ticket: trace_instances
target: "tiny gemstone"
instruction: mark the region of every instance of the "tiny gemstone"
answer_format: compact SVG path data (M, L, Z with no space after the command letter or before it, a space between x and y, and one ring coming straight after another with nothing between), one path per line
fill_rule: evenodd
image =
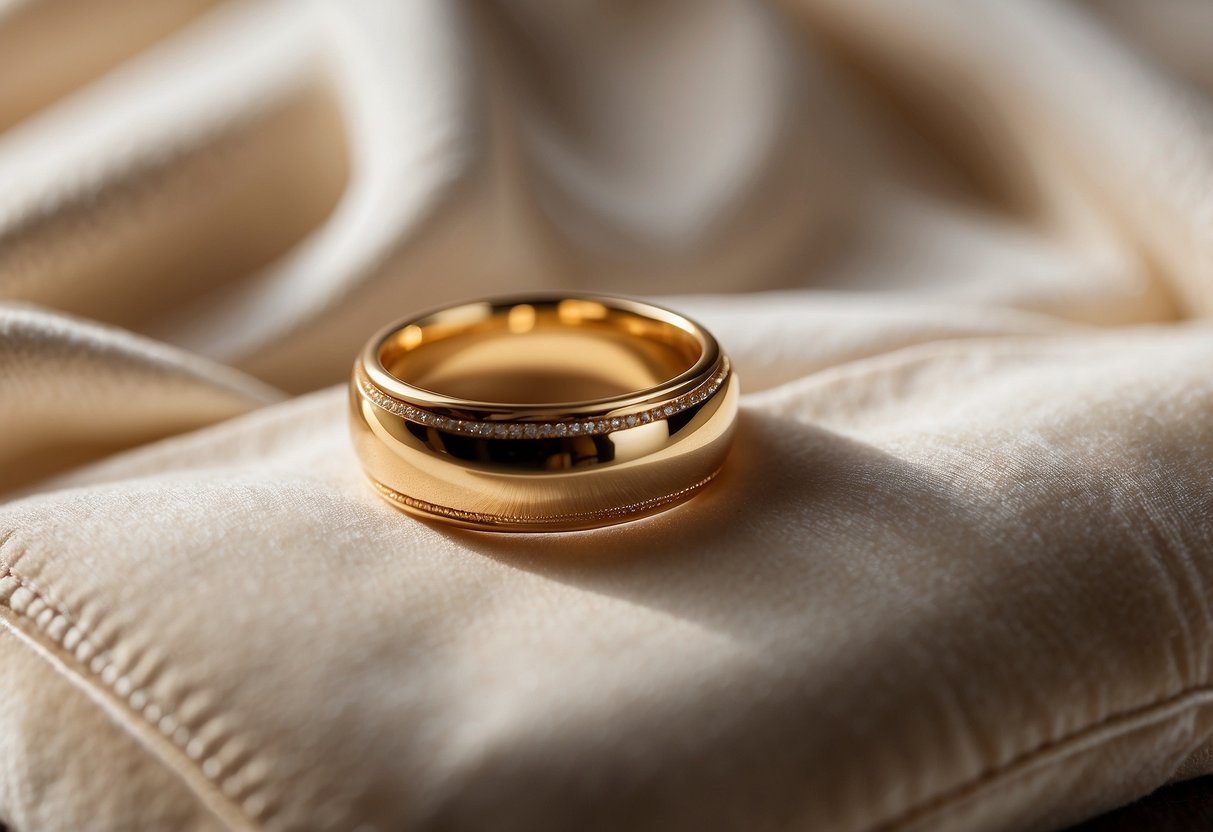
M494 435L498 437L505 437L507 434L507 426L504 424L498 424L494 426Z
M557 436L567 436L568 429L566 425L562 423L555 425L555 432Z
M617 430L621 428L623 424L622 420L619 418L612 418L610 421L610 426L612 430Z
M452 431L459 432L465 430L465 424L460 420L451 420L449 427Z
M675 412L676 409L673 404L665 406L663 410L665 416L672 416Z
M640 421L643 423L650 423L652 420L652 416L650 412L646 411L640 415Z
M445 417L439 415L434 417L433 422L436 427L442 428L446 427L447 421Z
M537 436L538 432L538 426L532 423L525 425L524 432L524 436L527 438L533 438Z
M570 435L577 435L581 433L582 427L581 423L573 423L568 426L568 431Z
M552 435L553 431L553 426L550 424L543 424L539 430L539 435L542 437L547 437Z
M630 415L626 417L626 422L629 427L635 426L638 422L637 415Z
M410 406L406 406L404 409L404 415L409 418L414 418L416 414L416 410Z
M590 421L586 421L582 426L584 432L588 434L594 432L595 424Z
M422 423L425 423L429 421L429 414L422 411L417 411L417 420Z
M510 424L508 430L509 436L513 438L521 437L522 433L522 426L517 424Z
M608 428L608 422L605 420L599 420L596 425L598 432L605 432Z

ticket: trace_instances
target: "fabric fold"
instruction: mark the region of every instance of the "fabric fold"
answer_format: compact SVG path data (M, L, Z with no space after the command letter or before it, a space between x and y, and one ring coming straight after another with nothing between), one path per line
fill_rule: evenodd
M0 473L0 492L114 451L231 418L282 398L279 392L236 371L123 331L29 306L0 304Z

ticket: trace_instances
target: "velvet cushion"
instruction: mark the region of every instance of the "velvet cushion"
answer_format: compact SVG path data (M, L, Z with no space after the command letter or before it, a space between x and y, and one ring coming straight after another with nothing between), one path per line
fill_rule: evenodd
M333 3L77 4L47 0L0 13L0 78L0 96L0 606L0 820L16 829L690 829L997 830L1058 828L1212 768L1209 585L1213 577L1213 362L1208 65L1201 61L1213 15L1170 1L1142 28L1133 4L874 2L576 4ZM510 289L564 287L650 294L704 322L732 355L745 391L737 445L719 481L680 509L595 533L501 536L453 530L400 515L369 489L348 444L344 381L355 350L377 326L426 304ZM15 44L63 45L54 64Z

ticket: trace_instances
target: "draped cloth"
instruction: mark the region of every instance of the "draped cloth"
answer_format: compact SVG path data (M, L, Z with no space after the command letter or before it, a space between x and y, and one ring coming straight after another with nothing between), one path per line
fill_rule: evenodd
M2 0L0 18L0 821L16 830L259 829L1017 830L1059 828L1213 768L1213 375L1213 6L1194 0L905 0L583 2ZM365 483L347 438L345 381L355 351L377 326L430 305L509 291L570 289L652 296L707 324L731 355L744 388L736 448L719 480L685 507L594 533L505 536L458 531L408 518L382 502Z

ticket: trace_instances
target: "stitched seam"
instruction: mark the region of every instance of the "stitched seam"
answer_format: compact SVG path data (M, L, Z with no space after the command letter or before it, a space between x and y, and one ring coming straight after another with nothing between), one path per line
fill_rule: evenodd
M82 671L99 682L117 699L125 703L133 714L157 730L184 752L195 738L188 728L154 702L146 691L131 688L131 681L121 674L112 658L106 652L99 652L82 627L8 565L0 562L0 604L30 623L76 660ZM996 781L1014 776L1045 756L1080 744L1100 731L1124 723L1125 733L1150 726L1131 724L1138 719L1149 719L1152 713L1166 710L1188 699L1199 699L1213 693L1213 685L1201 683L1141 705L1115 712L1060 737L1046 741L929 798L876 825L872 832L893 832L928 815L960 802ZM212 756L195 769L229 799L223 777L222 763ZM238 804L230 799L228 804L247 819L255 818L265 810L265 803L254 790Z
M218 758L191 753L196 748L206 749L206 744L167 709L160 706L145 689L138 688L122 673L111 655L100 648L81 625L74 623L67 614L36 590L7 564L0 560L0 605L31 625L75 662L81 675L89 677L115 699L125 705L134 717L156 731L179 750L194 770L212 785L228 806L227 815L237 815L251 828L267 808L267 800L257 789L257 784L246 784L242 790L235 789L242 781L235 777L240 766L232 763L227 770ZM212 746L221 747L221 742L211 742Z
M1140 705L1120 710L1054 739L1044 741L1036 746L1021 752L1005 762L986 769L975 776L922 801L871 828L873 832L895 832L925 817L959 803L1000 780L1011 778L1028 769L1037 761L1053 753L1063 753L1070 747L1079 746L1105 729L1124 728L1121 732L1108 739L1112 740L1155 725L1151 718L1158 712L1165 712L1189 699L1197 700L1194 706L1182 708L1180 714L1209 705L1210 701L1198 701L1213 695L1213 684L1202 683L1183 688L1177 692Z
M18 576L13 572L17 558L10 558L8 562L0 561L0 579L6 574L12 573L27 587L39 595L48 603L56 607L66 615L73 615L68 604L33 579L26 576ZM4 550L17 534L16 528L11 528L0 534L0 551Z

